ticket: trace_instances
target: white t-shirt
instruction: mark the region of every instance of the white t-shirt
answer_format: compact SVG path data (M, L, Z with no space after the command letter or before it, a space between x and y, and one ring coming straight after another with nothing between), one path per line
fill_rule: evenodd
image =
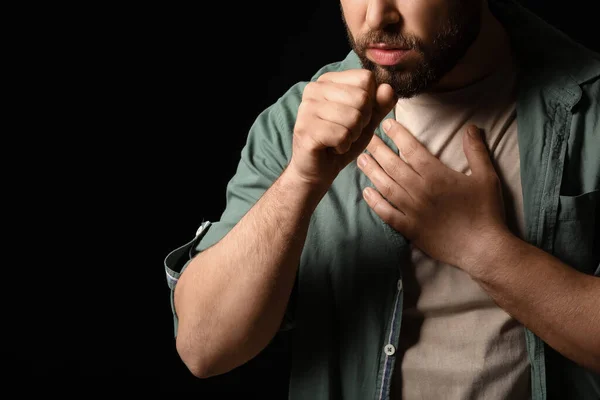
M530 398L530 373L523 326L495 304L491 298L468 274L453 266L435 261L413 247L410 264L403 268L404 296L404 311L398 356L391 389L391 399L435 399L454 400L505 399L518 400ZM462 137L467 125L473 123L482 128L497 171L503 184L507 223L514 233L523 238L524 226L515 99L515 68L513 62L509 60L490 76L459 90L437 94L426 94L407 99L400 99L396 107L396 119L447 166L457 171L470 174L462 143Z

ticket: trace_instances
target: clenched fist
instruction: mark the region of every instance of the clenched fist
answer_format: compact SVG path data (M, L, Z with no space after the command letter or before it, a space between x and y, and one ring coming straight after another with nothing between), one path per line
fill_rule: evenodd
M356 69L339 72L332 72L324 74L316 81L308 83L304 90L294 130L293 143L293 151L289 167L304 181L317 185L330 185L341 170L364 150L371 139L374 131L383 118L389 113L396 101L394 93L390 85L382 84L377 87L373 73L365 69Z

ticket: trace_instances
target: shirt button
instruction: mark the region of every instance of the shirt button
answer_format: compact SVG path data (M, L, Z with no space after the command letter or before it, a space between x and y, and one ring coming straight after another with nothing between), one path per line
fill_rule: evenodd
M402 291L403 287L403 283L402 279L399 279L397 283L397 285L398 291Z
M394 346L391 344L389 344L384 347L384 351L386 355L390 356L394 355L396 350Z

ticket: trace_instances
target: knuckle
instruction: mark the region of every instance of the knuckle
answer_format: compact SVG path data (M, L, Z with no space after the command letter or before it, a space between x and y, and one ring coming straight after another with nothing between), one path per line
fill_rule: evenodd
M345 142L349 142L351 138L352 134L352 131L349 129L345 127L341 127L339 131L338 137L338 141L340 144Z
M412 158L415 154L417 150L417 148L416 144L411 142L403 146L402 151L401 149L403 156L407 159Z
M306 99L311 98L316 90L316 87L321 83L319 82L309 82L305 87L303 91L302 100Z
M293 132L293 138L295 139L300 138L303 136L304 136L306 130L305 128L305 124L299 119L298 119L294 127Z
M369 93L365 90L360 90L358 94L357 95L357 99L359 103L361 108L366 108L370 103L370 98Z
M379 216L380 212L379 207L378 208L379 202L379 200L377 199L370 199L369 201L371 209L377 213Z
M315 107L315 103L316 105L317 101L311 98L306 98L301 101L301 102L298 109L298 114L303 113L303 114L308 113L310 113Z
M363 116L361 112L360 111L355 109L351 109L348 113L347 116L349 120L349 124L353 127L360 126L362 123Z
M360 69L359 72L357 76L359 84L361 87L365 88L369 87L372 82L374 81L374 77L373 73L369 70L365 69Z
M381 197L377 196L372 196L371 202L372 202L371 208L381 217L383 218L384 214L384 207L382 207L381 201L382 201Z
M319 76L317 80L313 82L322 82L330 79L332 73L331 72L327 72Z
M380 153L380 144L372 141L369 146L368 152L371 154L373 158L377 158L379 153Z
M401 171L400 164L397 162L392 162L388 167L388 175L392 176L393 177L400 177L401 173Z
M300 125L302 120L302 117L308 112L307 107L308 109L308 100L304 100L299 104L298 109L298 116L296 122L296 126Z
M390 199L391 199L394 193L394 190L391 184L389 183L384 183L381 187L381 193L385 198Z
M421 174L427 175L431 175L430 171L435 170L434 166L432 164L431 160L423 158L416 157L413 161L412 164L419 170ZM442 178L435 175L434 174L433 179L434 183L444 182ZM437 182L436 181L437 178Z

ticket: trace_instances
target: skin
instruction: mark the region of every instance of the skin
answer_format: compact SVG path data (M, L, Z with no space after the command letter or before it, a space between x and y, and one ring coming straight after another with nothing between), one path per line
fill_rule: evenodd
M411 97L422 92L437 92L457 89L477 81L490 74L499 61L507 57L510 51L506 33L487 7L487 3L480 0L451 0L389 1L341 0L343 20L347 31L349 43L363 63L365 68L373 71L378 82L390 84L398 97ZM409 47L411 52L399 63L389 67L376 65L368 52L368 47L375 43L381 43L396 47Z
M382 126L398 147L400 154L393 153L378 137L374 137L367 148L372 155L362 154L356 162L378 190L367 188L362 192L366 202L381 218L431 257L463 269L488 292L498 305L543 339L547 343L569 359L600 373L600 312L598 306L600 295L600 279L577 271L554 257L523 241L512 233L505 225L500 182L483 141L475 126L468 127L471 134L463 134L463 146L472 174L468 176L448 168L430 153L401 125L394 120L385 120Z
M581 273L548 254L516 237L505 225L500 182L480 135L464 135L464 150L473 173L467 176L451 170L434 157L404 128L394 120L385 120L383 127L401 151L396 155L377 137L373 137L367 148L372 155L362 154L356 162L378 190L366 188L363 193L366 202L381 218L431 257L463 269L488 292L497 304L565 356L600 373L600 309L596 306L600 293L600 278ZM423 48L435 53L435 38L446 29L444 21L453 19L454 0L394 1L341 0L342 8L350 42L361 59L370 59L366 47L370 39L394 38L393 32L400 32L405 38L416 37ZM430 72L431 79L422 91L437 92L459 88L474 82L491 73L495 64L510 53L507 36L484 3L474 8L480 10L481 20L479 34L457 64L440 78ZM367 63L365 67L372 69L381 82L419 82L420 66L427 61L427 55L415 50L391 70ZM464 21L456 20L456 26L465 27L474 24L471 13L465 12ZM454 41L459 49L464 47L458 42L470 39L467 33ZM409 97L414 93L394 87L397 93ZM489 49L499 50L490 54ZM380 32L392 32L386 36Z
M342 0L341 4L350 42L358 53L370 39L403 41L421 46L396 66L384 68L366 63L363 69L329 73L306 85L294 129L292 157L287 167L276 181L223 239L194 258L182 274L176 287L174 302L179 321L177 352L195 377L208 377L228 372L254 357L268 345L281 324L294 282L311 215L339 172L368 148L371 155L362 169L378 190L365 191L365 200L378 215L430 256L463 269L481 284L499 305L564 355L585 366L600 371L600 318L594 304L600 296L600 280L577 272L546 253L521 241L510 233L504 224L498 179L481 140L465 138L465 152L473 172L469 177L446 168L396 122L392 121L387 133L400 149L405 161L378 140L373 131L392 108L398 96L409 97L419 93L451 90L473 83L491 73L499 60L510 52L505 32L486 7L486 3L467 0ZM443 60L435 61L436 46L449 46L453 48ZM468 31L448 35L448 20ZM358 56L369 58L366 51Z
M339 172L363 151L373 136L374 130L395 104L395 97L390 86L386 84L377 85L373 73L364 69L325 74L305 87L294 130L292 159L283 173L239 222L221 241L197 255L180 276L174 295L175 310L179 318L179 325L176 346L181 359L195 376L204 378L228 372L254 357L267 346L279 329L293 286L308 228L309 218Z

